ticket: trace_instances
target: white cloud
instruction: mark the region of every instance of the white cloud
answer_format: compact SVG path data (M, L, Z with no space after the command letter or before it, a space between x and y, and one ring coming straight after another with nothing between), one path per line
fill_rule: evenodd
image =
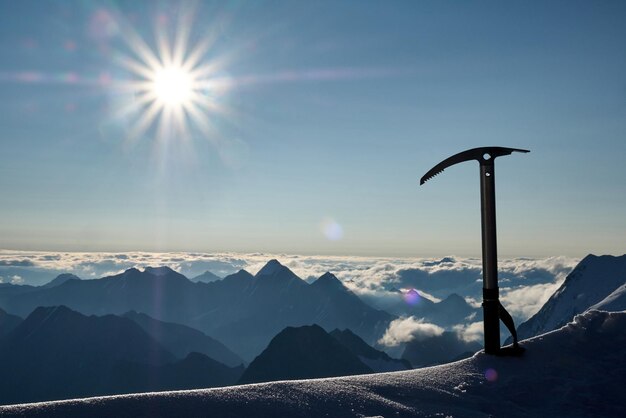
M507 310L513 317L525 320L537 312L557 289L562 283L564 279L557 279L557 281L549 283L539 284L531 286L522 286L511 289L501 289L501 301Z
M11 278L11 284L23 284L24 282L23 278L21 276L17 275L13 275Z
M467 342L483 342L484 329L482 320L468 324L460 324L453 327L453 329L457 334L458 338L463 340Z
M72 273L84 279L94 279L118 273L132 267L141 268L148 266L168 266L191 278L208 270L222 277L235 272L243 268L254 274L270 259L275 258L306 280L312 281L327 271L334 273L347 287L372 305L382 307L386 299L396 299L398 290L414 288L432 300L442 299L454 292L459 294L478 307L482 299L481 259L477 258L446 257L442 258L402 258L314 256L256 253L247 254L231 253L148 253L144 252L102 253L37 252L0 250L0 272L7 280L17 272L27 284L43 284L61 273ZM525 319L537 311L577 263L577 259L562 257L550 257L541 259L516 258L499 260L500 287L503 303L517 320Z
M391 347L417 339L418 340L424 339L429 337L436 336L443 334L444 329L434 324L424 322L422 319L418 319L414 317L407 317L405 318L400 318L392 321L382 338L377 343L390 347Z

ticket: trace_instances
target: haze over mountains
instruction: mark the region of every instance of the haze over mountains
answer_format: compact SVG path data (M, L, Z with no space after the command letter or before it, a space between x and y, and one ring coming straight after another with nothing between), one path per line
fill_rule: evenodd
M254 276L242 270L221 280L209 283L193 282L167 267L147 268L142 272L136 269L130 269L121 274L96 280L69 280L52 287L25 287L20 291L0 291L0 307L24 317L37 307L64 305L83 313L101 315L109 313L120 315L130 311L142 312L156 319L187 325L200 330L222 342L249 362L264 349L271 338L287 326L309 325L315 323L327 329L348 328L372 344L382 335L393 316L385 312L374 309L364 303L331 274L325 275L310 285L274 259Z
M268 347L245 369L241 363L231 367L223 362L236 363L239 359L223 345L198 331L182 325L162 322L132 311L124 315L86 316L62 306L56 307L39 307L24 320L17 318L17 325L5 335L0 337L0 371L13 378L0 381L0 404L147 391L201 388L275 380L337 376L395 370L406 370L412 368L407 361L392 359L384 353L374 349L348 330L328 333L316 325L285 329L272 339Z
M183 358L194 352L203 354L226 365L233 367L243 364L243 360L220 342L195 329L179 324L160 321L150 317L145 314L131 311L124 314L123 317L127 318L138 324L141 328L164 347L178 358Z
M202 354L194 353L178 358L130 319L113 315L97 316L86 316L62 306L37 308L11 331L0 338L0 369L4 378L0 380L0 403L12 403L129 392L221 386L235 383L243 371L243 366L230 368Z

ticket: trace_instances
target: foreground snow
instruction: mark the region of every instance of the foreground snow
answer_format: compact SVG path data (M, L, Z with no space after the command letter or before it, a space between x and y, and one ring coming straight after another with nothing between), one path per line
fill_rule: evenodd
M560 329L523 342L528 351L523 358L497 358L478 353L471 358L447 365L403 372L317 380L281 382L216 389L127 395L0 407L0 416L119 417L160 416L183 417L207 416L224 417L426 417L549 416L553 417L626 416L626 398L622 394L626 365L626 311L614 313L591 311L576 317L574 321Z

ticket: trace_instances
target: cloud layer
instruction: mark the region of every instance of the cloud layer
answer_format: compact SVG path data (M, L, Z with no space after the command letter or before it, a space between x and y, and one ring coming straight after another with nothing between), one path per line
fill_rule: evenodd
M5 283L13 281L14 276L19 276L24 284L42 285L62 273L72 273L84 279L93 279L119 273L131 267L142 268L149 266L168 266L190 278L197 276L208 270L222 277L244 268L254 274L270 259L275 258L288 267L305 280L312 281L327 271L334 273L347 287L374 306L381 307L402 297L399 292L414 288L424 295L430 295L435 300L444 298L453 292L479 303L481 296L481 260L476 258L445 257L441 259L427 258L391 258L312 256L256 253L249 254L227 253L159 253L137 252L116 253L34 252L0 250L0 275ZM560 256L540 259L505 259L499 261L500 284L503 303L516 319L524 319L536 312L579 260Z
M408 317L404 318L399 318L391 322L383 337L377 342L380 344L389 347L393 347L415 340L422 340L430 337L442 335L445 330L443 328L431 323L427 323L420 319L413 317Z

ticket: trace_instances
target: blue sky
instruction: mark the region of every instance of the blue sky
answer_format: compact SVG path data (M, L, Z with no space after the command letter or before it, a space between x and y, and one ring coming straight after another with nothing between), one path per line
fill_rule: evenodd
M626 30L624 2L346 2L201 2L194 8L189 46L209 37L214 40L201 62L218 64L212 78L229 81L225 90L204 92L216 103L205 119L212 127L209 133L192 125L184 138L176 134L160 140L154 125L134 140L129 135L141 112L121 117L118 112L130 95L118 87L137 78L119 63L132 54L128 27L154 49L156 32L173 38L180 31L178 2L54 2L1 2L0 14L0 248L75 251L229 251L394 256L480 255L478 167L473 163L457 166L420 188L418 179L442 158L471 147L497 145L531 149L531 153L497 160L499 251L504 256L581 256L590 252L622 254L626 246Z

